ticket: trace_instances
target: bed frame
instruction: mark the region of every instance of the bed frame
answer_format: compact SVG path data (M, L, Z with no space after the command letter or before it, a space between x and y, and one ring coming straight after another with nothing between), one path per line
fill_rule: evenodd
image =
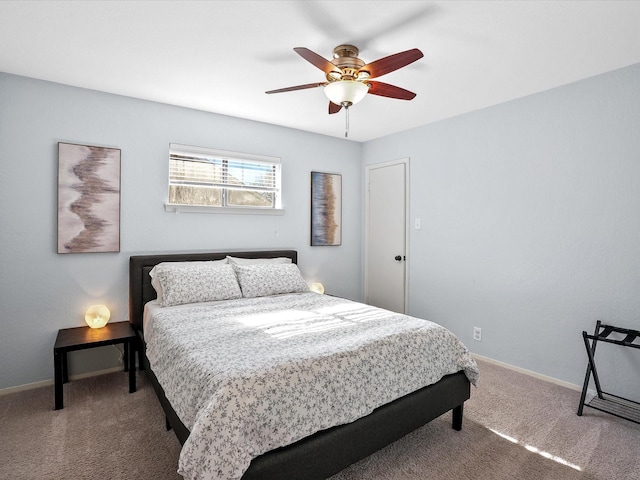
M338 472L451 410L453 414L452 428L461 430L464 403L470 396L470 383L462 371L447 376L435 383L380 407L370 414L352 423L331 428L314 434L291 445L268 452L254 459L242 478L246 480L266 480L287 478L324 479ZM142 320L145 303L157 297L150 281L149 272L157 263L173 261L198 261L224 259L227 255L246 258L262 258L287 257L297 264L297 252L293 250L270 250L264 251L186 253L130 256L130 282L129 286L130 304L130 321L137 335L140 369L144 370L152 383L166 416L167 429L172 428L181 444L185 442L190 432L180 420L169 402L150 367L145 351Z

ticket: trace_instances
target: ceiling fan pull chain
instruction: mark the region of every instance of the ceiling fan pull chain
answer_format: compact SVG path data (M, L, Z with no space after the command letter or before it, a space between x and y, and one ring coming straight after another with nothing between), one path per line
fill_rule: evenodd
M349 108L347 105L345 108L346 119L345 138L348 138L349 126Z

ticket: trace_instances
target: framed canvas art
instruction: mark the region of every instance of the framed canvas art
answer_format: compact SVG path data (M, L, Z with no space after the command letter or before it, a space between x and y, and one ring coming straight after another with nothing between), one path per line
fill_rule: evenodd
M342 209L342 176L339 174L316 172L311 171L311 246L337 246L341 245L342 235L342 221L341 217Z
M59 142L58 147L58 253L120 252L120 167L121 153L120 149Z

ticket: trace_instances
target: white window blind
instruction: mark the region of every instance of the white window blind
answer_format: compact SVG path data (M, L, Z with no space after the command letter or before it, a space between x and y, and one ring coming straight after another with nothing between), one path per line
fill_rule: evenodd
M280 158L233 152L170 143L169 168L169 205L179 205L250 209L281 209Z

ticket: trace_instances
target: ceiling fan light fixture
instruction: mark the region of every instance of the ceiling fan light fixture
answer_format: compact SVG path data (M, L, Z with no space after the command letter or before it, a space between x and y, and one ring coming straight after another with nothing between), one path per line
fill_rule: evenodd
M369 89L369 85L361 82L350 80L343 80L330 83L324 87L324 92L328 99L334 104L344 106L344 105L351 106L361 101L366 95Z

